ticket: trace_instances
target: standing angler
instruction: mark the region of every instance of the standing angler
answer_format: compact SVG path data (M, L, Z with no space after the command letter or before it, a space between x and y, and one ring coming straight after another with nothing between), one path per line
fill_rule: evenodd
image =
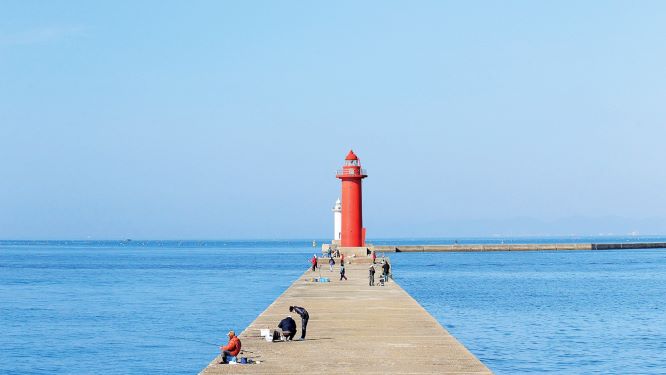
M316 254L313 254L313 258L311 260L312 268L312 272L315 272L317 268L318 262Z
M295 312L301 317L302 323L302 330L301 339L299 340L304 340L306 335L306 329L309 318L309 314L307 310L305 308L297 306L290 306L289 309L290 312Z
M383 265L382 265L384 281L387 282L388 282L389 275L390 271L390 266L388 262L389 261L384 261Z

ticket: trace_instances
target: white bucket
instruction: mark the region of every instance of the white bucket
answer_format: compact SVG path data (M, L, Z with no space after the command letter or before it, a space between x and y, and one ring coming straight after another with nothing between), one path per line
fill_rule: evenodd
M260 329L260 335L262 336L266 336L270 335L270 330L268 329Z
M273 339L272 335L265 335L265 338L267 342L272 342L273 340Z

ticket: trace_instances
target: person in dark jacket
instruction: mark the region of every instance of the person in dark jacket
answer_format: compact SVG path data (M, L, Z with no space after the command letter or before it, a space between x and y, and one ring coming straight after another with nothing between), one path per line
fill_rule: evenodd
M341 262L340 271L340 281L344 279L345 280L347 280L347 277L345 275L345 267L344 263Z
M287 341L288 341L292 340L295 335L297 330L296 328L296 324L292 317L288 316L279 323L278 328L282 330L283 335Z
M369 269L369 286L374 286L375 272L376 272L374 266L371 265Z
M384 281L388 283L388 279L390 270L390 266L388 262L387 261L382 265Z
M296 312L301 318L302 322L301 339L299 340L304 340L306 335L306 329L309 318L309 314L307 310L305 308L297 306L290 306L289 309L290 312Z

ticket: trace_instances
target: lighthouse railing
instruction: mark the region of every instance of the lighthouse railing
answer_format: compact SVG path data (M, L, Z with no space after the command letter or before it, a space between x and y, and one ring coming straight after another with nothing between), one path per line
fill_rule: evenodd
M360 169L360 174L357 174L355 169L342 169L336 171L336 175L340 176L347 175L353 176L354 175L367 175L366 170L364 169Z

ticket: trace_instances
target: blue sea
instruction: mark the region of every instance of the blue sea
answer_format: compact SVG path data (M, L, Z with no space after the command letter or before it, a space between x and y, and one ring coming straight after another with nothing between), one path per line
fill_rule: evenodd
M194 374L203 368L218 352L228 330L241 331L306 269L313 250L309 241L0 241L0 374L145 374L149 373ZM596 373L666 374L666 249L559 252L417 253L391 254L395 279L419 302L493 371L499 374L540 373L577 374ZM385 240L374 243L406 243L626 242L637 238L602 238L437 239ZM666 242L666 238L639 238L638 240Z

